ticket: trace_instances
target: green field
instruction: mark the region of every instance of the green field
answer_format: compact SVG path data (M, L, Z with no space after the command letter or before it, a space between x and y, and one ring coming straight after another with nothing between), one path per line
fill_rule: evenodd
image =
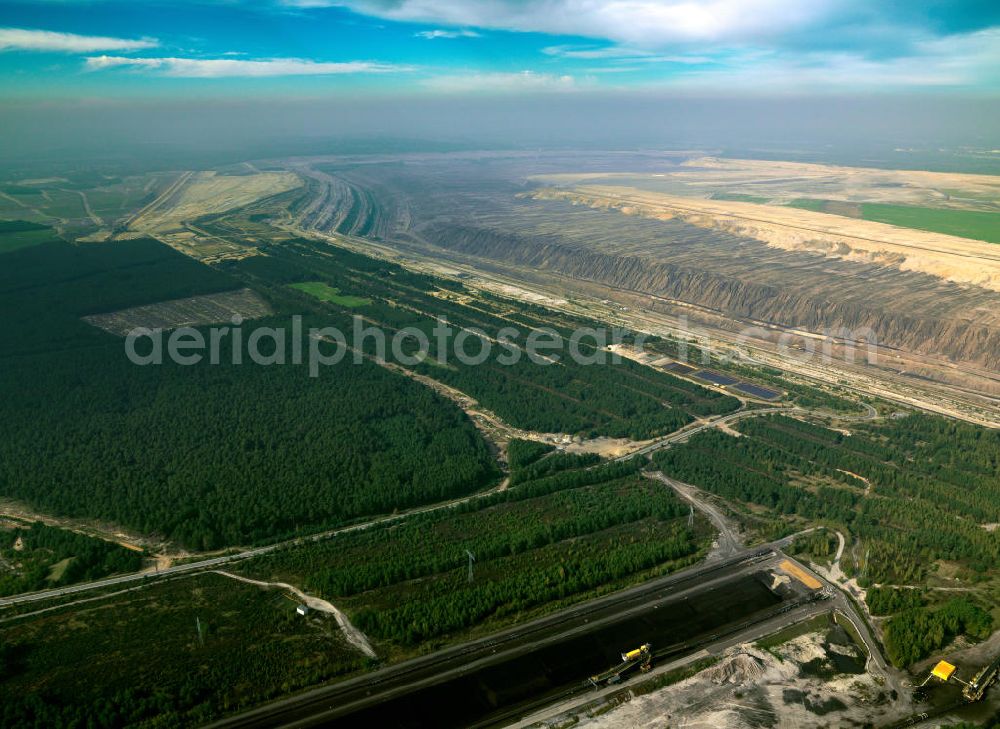
M293 288L302 291L322 301L329 302L348 308L355 308L371 304L371 299L356 296L340 294L340 289L332 287L322 282L305 282L290 285Z
M908 228L934 232L1000 244L1000 213L983 211L938 208L878 203L847 203L822 199L800 198L787 202L786 206L817 212L841 215Z
M935 232L1000 244L1000 213L884 204L866 203L861 206L863 219L905 227Z

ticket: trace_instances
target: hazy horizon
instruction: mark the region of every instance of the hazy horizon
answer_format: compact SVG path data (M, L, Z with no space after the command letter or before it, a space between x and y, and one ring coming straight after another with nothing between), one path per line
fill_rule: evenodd
M144 154L143 150L166 146L175 153L266 158L272 146L280 153L336 151L344 140L403 139L420 147L559 148L570 147L768 149L815 154L826 148L858 159L914 147L921 153L968 148L993 151L1000 127L1000 5L975 2L868 3L834 0L806 4L777 0L714 0L705 3L554 0L548 3L349 0L270 0L266 2L140 2L38 0L0 3L1 159L22 163L34 156Z

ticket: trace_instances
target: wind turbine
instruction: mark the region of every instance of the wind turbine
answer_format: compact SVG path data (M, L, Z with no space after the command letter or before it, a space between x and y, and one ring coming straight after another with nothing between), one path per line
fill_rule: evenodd
M472 552L466 549L466 553L468 557L468 581L470 584L473 580L473 562L476 560Z

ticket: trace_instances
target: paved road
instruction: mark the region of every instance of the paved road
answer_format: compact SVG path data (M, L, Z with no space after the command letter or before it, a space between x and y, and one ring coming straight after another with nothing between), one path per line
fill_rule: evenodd
M805 414L809 411L796 407L775 407L747 410L741 410L723 416L719 416L697 424L690 425L640 449L631 452L614 460L623 461L628 460L638 455L645 455L677 443L686 441L694 435L708 429L730 424L746 418L774 414Z
M404 519L419 514L452 508L495 493L497 488L471 495L462 498L427 506L353 525L327 531L306 537L297 538L234 553L180 564L154 572L131 573L64 587L0 598L0 608L52 599L103 588L155 580L214 568L234 562L268 554L277 550L326 540L342 534L358 531Z
M718 509L702 497L701 492L697 487L668 477L661 472L644 472L646 476L660 481L669 486L683 499L705 514L718 531L718 547L709 558L727 558L736 554L744 547L738 535L738 531Z
M453 507L489 495L493 491L487 491L447 502L428 506L354 525L230 554L176 565L154 572L131 573L64 587L0 598L0 609L15 605L47 600L104 588L155 580L213 568L267 554L279 549L328 539L338 535L360 530L406 518L414 515ZM774 413L801 413L806 411L798 408L777 407L754 410L739 411L681 430L643 448L614 460L624 461L685 440L698 432L745 418Z
M480 669L484 666L535 650L543 645L563 641L575 634L592 630L602 624L617 622L633 614L648 611L651 605L666 600L680 600L685 595L731 579L742 573L759 570L766 561L785 557L778 552L791 541L791 536L770 544L743 550L728 560L700 565L571 607L540 619L519 625L485 638L387 667L375 672L308 691L223 720L211 726L215 729L235 727L313 726L373 704Z

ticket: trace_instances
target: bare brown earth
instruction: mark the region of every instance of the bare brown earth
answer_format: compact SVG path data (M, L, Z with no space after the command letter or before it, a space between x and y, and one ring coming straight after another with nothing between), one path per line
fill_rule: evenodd
M634 172L542 174L534 179L557 186L573 186L582 184L632 186L651 191L699 197L709 197L722 193L747 195L777 203L785 203L798 198L816 198L847 203L873 202L945 208L995 210L1000 201L1000 177L987 175L852 167L783 161L769 161L695 156L660 172L640 174Z
M293 172L260 172L243 175L223 175L208 171L204 172L185 172L154 200L135 214L128 222L127 231L116 236L121 239L146 236L156 238L191 257L208 262L243 258L257 253L254 247L223 239L197 227L197 220L202 217L238 209L256 202L300 187L303 181Z
M584 185L570 190L545 189L535 194L536 199L559 199L661 220L677 219L693 225L748 237L784 250L813 252L829 257L925 274L959 284L972 284L1000 293L1000 248L993 244L951 236L793 208L744 202L692 198L648 191L630 187Z
M349 186L354 198L378 201L381 239L397 251L420 251L450 266L465 261L488 273L502 266L510 286L556 276L575 288L607 287L602 296L631 308L687 310L718 320L795 331L813 339L849 329L855 339L876 340L888 358L900 357L897 370L911 377L957 377L950 362L998 372L1000 364L1000 246L793 208L709 199L718 192L758 193L758 199L809 197L843 200L847 205L862 199L901 203L945 199L949 205L990 206L1000 201L1000 177L695 158L680 164L657 158L654 173L648 159L595 156L533 161L534 169L519 157L507 160L421 159L419 163L337 166L325 160L296 161L296 170L317 169L328 186ZM338 234L323 209L328 197L321 194L315 211L296 228ZM578 169L584 165L603 173L536 172L545 166ZM987 374L985 383L960 383L997 393ZM638 172L616 173L608 167L627 168L634 163ZM537 188L538 183L566 185L563 189ZM565 289L550 298L567 298Z
M252 290L244 288L235 291L198 296L130 308L114 312L82 317L85 321L113 334L124 336L137 327L145 327L151 329L171 329L183 326L195 326L227 322L237 315L245 320L267 316L273 312L267 302Z

